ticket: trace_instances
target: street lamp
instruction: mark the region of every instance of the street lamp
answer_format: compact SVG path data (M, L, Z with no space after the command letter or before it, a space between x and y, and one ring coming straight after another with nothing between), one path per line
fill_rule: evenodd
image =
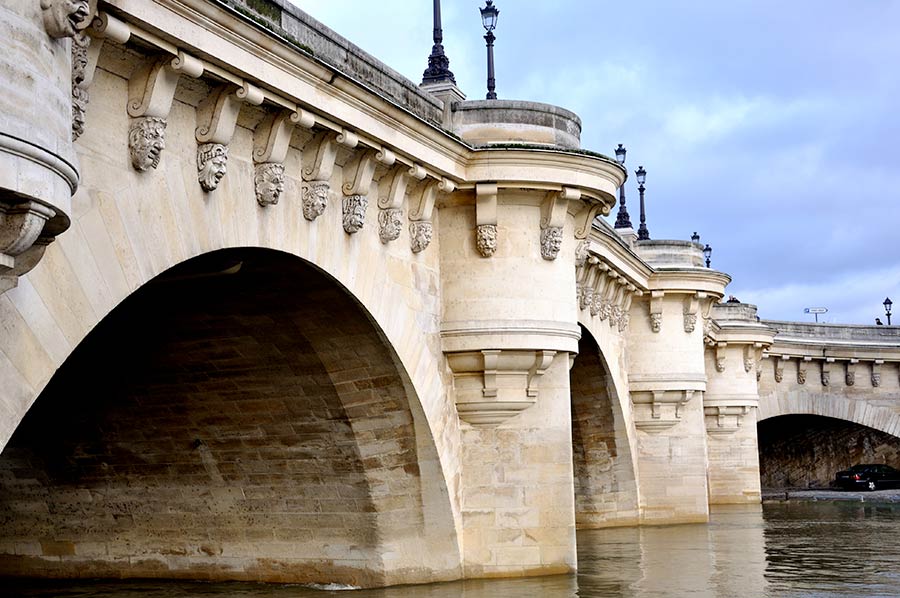
M710 245L706 244L703 250L703 254L705 258L706 266L708 268L710 268L711 260L712 249Z
M637 238L639 240L649 240L650 236L646 224L645 205L644 198L646 171L642 166L640 166L635 172L639 186L638 188L640 197L640 223Z
M891 326L891 315L892 301L888 296L883 303L884 307L888 325Z
M434 24L433 31L433 47L430 55L428 59L428 66L423 75L423 84L449 82L454 84L456 83L454 75L449 68L449 59L444 52L441 19L441 9L440 0L433 0L433 20Z
M691 241L694 243L699 243L700 241L700 235L695 231L691 237Z
M486 0L486 6L480 9L483 25L487 33L484 37L487 45L487 53L488 75L487 82L488 92L486 96L487 100L498 99L495 90L494 61L493 50L493 46L495 39L493 32L496 26L499 14L499 10L493 6L493 0Z
M615 224L615 228L632 228L632 224L626 207L625 190L624 181L619 190L619 208ZM615 151L615 156L618 164L624 166L627 151L623 144L619 144Z

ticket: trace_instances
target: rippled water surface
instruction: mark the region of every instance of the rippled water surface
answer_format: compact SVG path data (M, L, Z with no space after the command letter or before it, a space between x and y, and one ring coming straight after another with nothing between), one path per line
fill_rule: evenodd
M300 587L234 583L220 584L142 582L122 583L0 582L0 596L88 598L160 598L193 597L220 598L320 598L337 595L348 598L427 598L474 597L507 598L529 596L548 598L586 596L610 598L691 597L727 598L734 597L788 598L863 597L900 597L900 505L874 505L870 503L831 502L767 504L761 509L718 509L709 525L697 525L588 531L578 533L579 571L577 575L518 580L478 581L363 591L331 592Z

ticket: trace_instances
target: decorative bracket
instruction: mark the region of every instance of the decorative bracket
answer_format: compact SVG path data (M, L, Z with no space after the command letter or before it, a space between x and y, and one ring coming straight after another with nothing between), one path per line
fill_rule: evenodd
M269 113L265 119L260 123L254 133L253 161L257 164L270 163L283 163L286 157L294 124L292 117L292 112L285 110Z
M93 19L90 27L87 32L91 36L92 40L87 52L87 65L81 87L86 89L92 84L103 44L108 39L123 45L130 39L131 33L130 27L125 23L106 13L100 13Z
M316 141L310 144L315 153L310 156L311 166L305 166L302 170L302 177L304 181L330 181L332 175L339 146L343 145L349 149L355 148L358 143L358 137L345 129L341 134L336 134L330 131L326 131L319 135Z
M175 68L174 64L179 58L161 57L145 61L135 72L129 81L129 89L127 109L129 116L136 118L147 116L166 119L169 113L180 74L188 64L194 67L193 60L181 62L180 70Z
M591 229L592 223L598 214L609 215L610 208L600 203L587 203L587 205L579 212L575 218L575 229L574 234L576 239L581 240L586 239Z
M650 432L665 430L677 424L682 419L682 409L693 397L697 391L690 389L682 390L657 390L635 391L631 393L632 402L635 408L634 418L636 428Z
M715 346L715 365L716 371L721 373L725 371L726 367L726 356L727 342L717 342Z
M846 366L846 371L845 382L848 387L855 385L856 379L856 375L857 365L860 361L857 359L850 359Z
M750 413L752 407L748 405L704 405L704 412L706 423L706 429L709 434L732 434L741 428L743 424L743 418Z
M345 168L345 173L349 175L349 179L343 184L342 189L344 195L350 196L357 195L368 196L376 168L376 150L370 150L361 151L354 164L355 168Z
M651 291L651 297L649 303L649 313L651 328L654 333L658 333L661 331L663 299L665 294L664 291Z
M232 139L240 109L241 101L237 96L236 92L238 88L229 84L218 86L207 98L201 102L198 108L198 121L199 125L195 130L195 138L200 143L216 143L224 145L229 145Z
M476 248L483 257L491 257L497 249L497 222L498 188L497 183L476 183Z
M834 364L835 360L834 358L828 357L822 362L821 381L822 385L826 387L830 386L830 381L831 365Z
M539 394L539 381L552 364L557 351L533 350L505 350L493 349L468 352L447 354L447 359L454 376L454 384L458 414L461 419L473 425L496 425L504 422L534 404Z
M880 387L882 374L881 373L881 368L884 363L884 360L875 360L872 365L871 379L871 383L873 387Z
M704 292L697 292L687 297L684 301L683 311L684 325L684 331L687 333L693 333L696 327L697 319L701 300L705 299L708 295Z

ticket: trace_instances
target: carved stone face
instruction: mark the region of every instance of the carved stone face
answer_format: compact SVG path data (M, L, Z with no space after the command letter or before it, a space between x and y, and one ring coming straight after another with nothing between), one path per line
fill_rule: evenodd
M198 146L197 155L198 180L202 188L208 192L215 190L221 180L225 176L227 169L227 159L228 149L225 145L214 143L206 143Z
M132 120L131 128L129 132L129 146L132 163L135 169L142 172L158 166L161 153L165 146L165 138L166 120L158 117L141 117Z
M86 120L85 115L87 105L89 97L87 91L73 84L72 93L72 138L74 142L83 134Z
M402 228L402 210L398 209L383 209L379 211L378 219L379 221L379 235L382 243L387 243L395 240L399 238Z
M563 232L561 227L550 226L542 230L540 239L541 247L541 253L544 260L555 260L562 246L563 238Z
M284 189L285 178L284 177L284 165L280 163L263 163L256 165L254 181L257 200L260 206L265 206L277 204Z
M77 33L82 23L89 15L89 0L41 0L42 15L45 29L50 36L56 38L72 37Z
M476 236L476 248L483 257L489 257L493 255L497 247L497 226L494 224L477 225Z
M367 196L357 195L344 196L342 203L343 223L344 230L349 234L354 234L363 228L368 201Z
M305 220L313 221L324 213L326 209L330 185L327 181L314 181L304 186L302 194L302 209Z
M433 226L431 222L425 221L418 221L410 223L411 249L415 254L425 250L429 245L433 237Z

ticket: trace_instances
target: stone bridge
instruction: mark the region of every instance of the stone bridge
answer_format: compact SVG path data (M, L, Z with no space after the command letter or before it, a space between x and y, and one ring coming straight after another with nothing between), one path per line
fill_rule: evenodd
M731 278L704 265L701 244L685 241L638 241L632 229L613 229L596 216L609 213L627 173L615 160L580 148L580 119L561 108L528 102L466 101L455 85L415 85L282 0L14 0L0 9L0 25L13 43L0 63L0 288L0 575L155 577L346 583L359 586L570 572L577 566L575 529L594 527L707 521L710 504L760 502L756 420L792 412L842 417L897 436L897 329L822 328L758 321L754 305L719 303ZM808 371L808 386L782 379Z

